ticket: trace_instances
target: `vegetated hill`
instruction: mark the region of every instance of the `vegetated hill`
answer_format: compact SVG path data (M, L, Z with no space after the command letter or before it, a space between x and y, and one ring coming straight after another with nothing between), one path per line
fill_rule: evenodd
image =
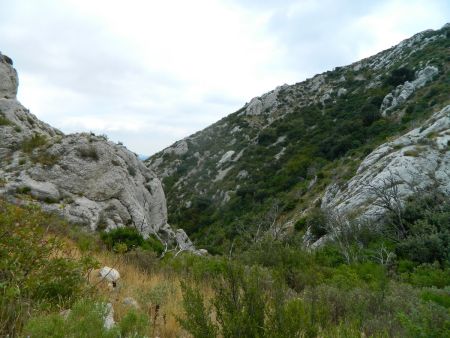
M373 191L387 183L389 177L399 177L403 183L399 193L402 199L413 192L412 180L420 180L435 173L439 175L423 183L436 183L449 193L448 157L450 86L450 25L446 24L442 29L421 32L389 49L345 67L340 67L293 85L284 85L259 97L254 98L242 108L207 128L179 141L148 159L145 163L161 177L168 201L170 222L184 228L191 237L211 251L229 248L234 238L250 226L274 221L282 227L302 226L302 219L309 209L332 207L345 213L376 215L376 196L372 196L366 188L373 185ZM319 235L311 237L309 241L318 239Z
M92 133L80 133L67 135L39 120L17 101L18 78L11 59L0 53L0 195L15 203L40 204L44 210L59 213L71 222L88 225L91 229L108 230L125 226L133 227L146 237L152 235L168 245L177 245L182 249L193 249L192 244L182 229L174 232L167 222L167 212L165 196L160 182L156 175L143 164L136 155L121 145L107 140L106 136L97 136Z

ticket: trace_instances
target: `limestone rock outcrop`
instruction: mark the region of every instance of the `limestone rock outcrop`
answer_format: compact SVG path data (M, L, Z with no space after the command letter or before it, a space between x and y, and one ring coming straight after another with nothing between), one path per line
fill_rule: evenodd
M12 66L12 61L0 53L0 195L14 201L39 204L45 210L56 212L73 222L86 225L94 230L99 228L107 230L118 227L133 226L146 237L153 234L164 243L193 248L192 242L185 236L177 236L167 223L167 210L164 192L160 181L155 174L140 161L137 156L122 145L111 142L104 136L97 136L91 133L80 133L67 135L39 120L18 102L16 98L18 82L16 70ZM179 238L186 242L177 243Z
M416 79L411 82L407 81L403 84L399 85L390 93L385 96L382 102L380 109L382 116L387 116L391 112L398 106L403 103L418 89L424 86L428 82L432 80L438 73L438 68L432 66L428 66L423 69L417 72Z
M355 176L349 180L344 187L340 187L335 184L329 186L326 191L322 200L322 208L330 209L341 214L356 213L364 217L375 218L380 216L384 211L375 200L377 196L372 193L377 189L383 189L388 182L396 181L400 199L404 201L409 196L419 189L425 189L433 185L446 194L450 194L450 104L437 112L421 126L390 142L383 144L377 148L364 159L360 165Z

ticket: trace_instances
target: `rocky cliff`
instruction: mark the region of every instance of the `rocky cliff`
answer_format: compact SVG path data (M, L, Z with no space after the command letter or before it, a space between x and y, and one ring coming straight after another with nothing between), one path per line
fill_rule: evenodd
M181 249L193 249L192 244L182 229L175 231L167 224L167 212L165 196L161 183L157 176L140 161L137 156L122 145L108 141L106 137L87 133L67 135L39 120L17 101L18 76L10 58L0 54L0 195L19 203L36 203L46 210L59 213L72 222L86 225L93 229L109 230L117 227L130 226L134 227L146 237L153 234L168 245L177 245Z
M337 68L293 85L283 85L268 93L252 99L239 110L205 129L178 142L148 159L145 163L162 178L168 201L169 212L172 222L184 227L196 240L205 245L223 246L239 233L236 229L260 222L270 210L277 209L277 222L289 227L311 209L319 206L337 208L343 211L363 207L361 212L370 212L371 197L361 191L366 182L381 179L384 172L420 172L416 179L426 183L425 172L434 171L445 187L448 183L446 139L450 85L450 24L439 30L421 32L389 49L347 66Z
M322 202L322 208L331 209L341 214L348 214L357 211L360 215L372 218L377 217L384 212L380 198L376 192L392 188L390 184L395 184L398 196L402 200L406 200L408 196L432 186L438 189L446 195L450 195L450 104L433 114L431 118L425 121L422 125L399 137L378 147L363 160L353 177L341 187L336 184L332 184L327 187Z

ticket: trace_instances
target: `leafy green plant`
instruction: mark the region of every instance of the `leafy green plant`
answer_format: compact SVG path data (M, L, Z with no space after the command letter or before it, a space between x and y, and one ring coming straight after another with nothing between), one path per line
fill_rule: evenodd
M121 330L117 328L108 329L104 327L104 320L108 311L106 304L94 300L82 299L73 305L66 318L58 313L34 317L29 320L25 326L24 330L24 334L32 337L41 338L53 337L57 338L70 337L86 337L115 338L119 336ZM138 320L133 321L127 316L122 330L127 333L134 332L133 328L139 324ZM141 331L140 325L136 328Z
M142 236L135 228L129 227L120 227L122 228L117 228L101 234L101 238L109 249L113 249L116 245L121 243L126 245L127 249L126 251L142 246L144 240Z
M64 255L64 244L48 232L49 224L54 223L53 216L42 213L38 208L13 206L1 200L0 202L0 335L15 335L20 332L23 324L31 312L38 307L47 307L51 308L69 305L84 292L86 285L84 274L93 267L92 260L75 260Z
M119 322L119 327L120 333L122 337L131 337L129 338L145 337L149 330L150 324L149 319L147 315L136 310L131 308Z
M185 318L177 318L183 328L187 331L192 334L194 338L213 338L217 337L217 328L212 321L210 314L212 312L207 309L204 298L198 290L191 287L186 282L181 282L181 287L183 295L183 307L185 311Z

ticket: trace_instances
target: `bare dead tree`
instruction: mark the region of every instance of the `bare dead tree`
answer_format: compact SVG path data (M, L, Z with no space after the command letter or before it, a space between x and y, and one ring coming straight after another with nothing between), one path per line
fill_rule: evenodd
M393 174L390 170L389 175L372 183L367 183L366 187L375 199L373 205L380 207L389 213L393 219L395 227L394 239L398 241L405 237L407 234L407 230L404 224L403 209L404 211L403 200L400 194L399 186L403 184L409 184L397 174Z
M358 261L361 255L362 245L359 240L359 234L362 226L364 226L360 221L354 220L350 220L345 216L341 214L327 210L326 212L327 220L324 226L329 237L337 246L340 252L348 264Z
M382 244L381 247L376 250L374 250L372 256L371 254L371 258L372 258L380 264L385 266L390 265L393 260L395 256L394 252L391 251L386 248L384 244Z
M239 235L241 239L245 242L254 244L262 242L264 239L269 238L276 241L280 240L285 232L286 226L279 221L281 210L279 201L275 201L270 208L259 221L251 225L247 226L243 225L242 223L238 223L236 228ZM231 246L234 247L234 241Z

